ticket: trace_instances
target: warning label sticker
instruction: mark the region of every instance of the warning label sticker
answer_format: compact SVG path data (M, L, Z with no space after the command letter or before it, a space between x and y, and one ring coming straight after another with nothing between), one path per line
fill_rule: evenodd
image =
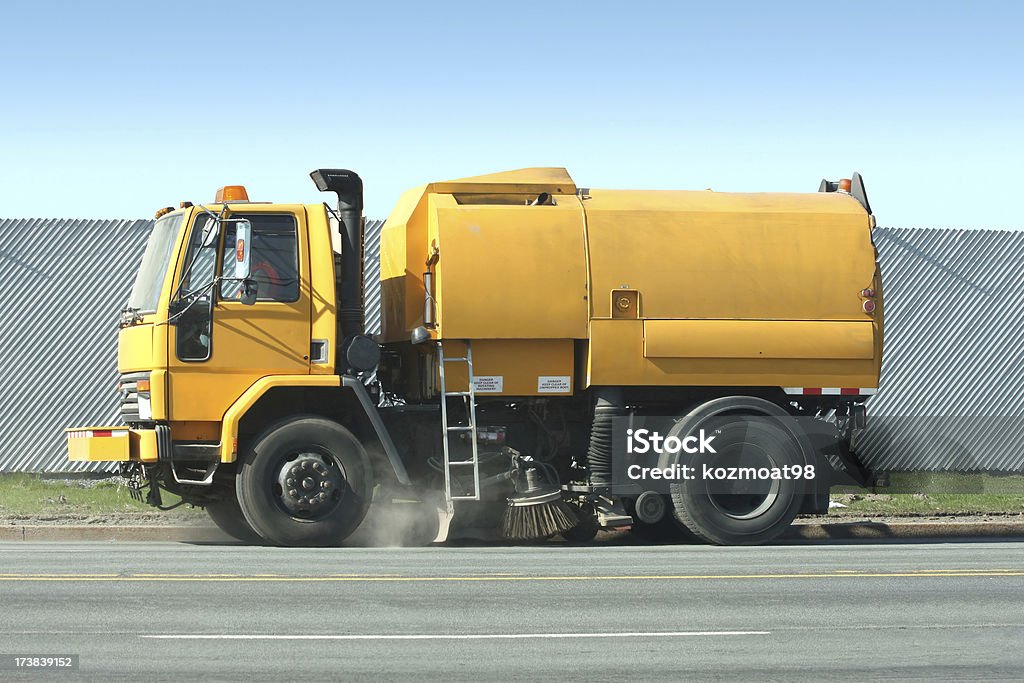
M571 376L538 376L538 393L571 393Z
M499 393L503 392L503 376L474 376L474 391L477 393Z

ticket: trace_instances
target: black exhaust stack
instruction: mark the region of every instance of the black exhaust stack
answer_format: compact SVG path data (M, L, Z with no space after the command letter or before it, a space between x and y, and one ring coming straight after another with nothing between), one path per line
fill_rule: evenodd
M341 262L342 277L338 290L338 308L340 335L343 342L354 336L363 334L364 328L363 275L362 255L363 251L363 184L361 178L353 171L341 169L318 169L309 174L319 190L336 193L338 200L339 228L342 249Z

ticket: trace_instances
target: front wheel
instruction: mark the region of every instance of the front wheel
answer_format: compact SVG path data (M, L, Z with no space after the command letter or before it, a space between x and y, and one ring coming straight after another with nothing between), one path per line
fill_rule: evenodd
M223 488L222 497L205 505L206 512L218 528L230 536L247 544L254 545L265 543L264 541L248 522L245 517L238 502L234 477L232 477L229 484Z
M284 546L332 546L341 544L363 521L370 503L373 487L372 471L366 451L348 429L328 419L311 416L290 419L269 429L256 439L241 465L236 482L239 503L247 521L258 534L271 543Z

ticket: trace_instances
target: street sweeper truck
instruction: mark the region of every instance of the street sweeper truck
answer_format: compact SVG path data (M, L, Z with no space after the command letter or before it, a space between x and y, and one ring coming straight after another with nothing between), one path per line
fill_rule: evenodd
M582 543L604 528L723 544L758 544L778 536L800 514L825 512L830 486L841 480L869 483L855 451L855 436L865 423L864 401L877 389L882 355L882 282L871 234L875 224L861 177L822 182L817 193L604 190L579 187L563 168L534 168L422 185L403 194L380 232L380 301L372 307L375 329L368 335L364 302L362 180L350 170L322 169L310 174L319 190L336 194L336 204L280 204L252 201L243 186L223 186L213 202L160 210L120 323L118 355L122 425L68 429L70 459L117 462L137 497L165 508L162 490L205 510L225 532L245 541L278 545L339 545L373 519L372 508L398 500L431 538L466 536L513 539L565 538Z

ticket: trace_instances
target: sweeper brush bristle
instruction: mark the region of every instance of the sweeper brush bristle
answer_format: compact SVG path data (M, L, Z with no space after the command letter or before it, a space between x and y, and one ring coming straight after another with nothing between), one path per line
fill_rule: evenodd
M542 539L570 530L578 524L578 517L569 505L560 499L552 501L525 505L510 504L505 513L503 530L507 538L518 540Z

